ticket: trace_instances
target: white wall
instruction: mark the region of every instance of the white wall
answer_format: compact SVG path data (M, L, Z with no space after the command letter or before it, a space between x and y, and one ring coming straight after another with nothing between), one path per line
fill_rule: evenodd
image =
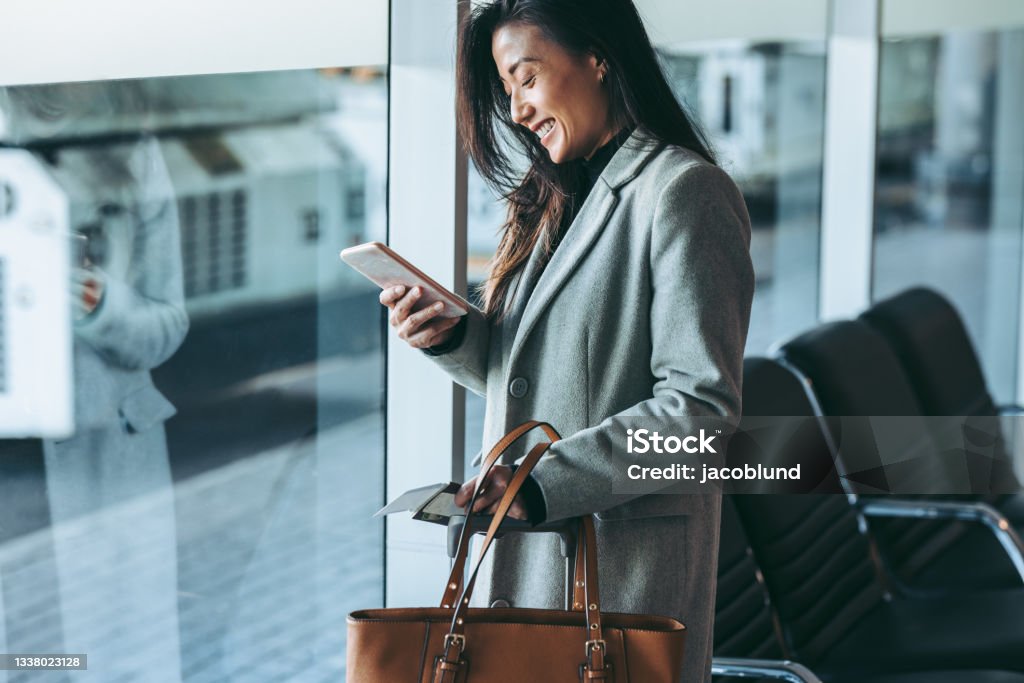
M0 18L0 85L94 80L342 66L386 64L387 60L388 4L381 0L291 0L285 3L249 2L242 0L146 0L142 2L127 0L5 0Z
M734 39L757 40L820 40L824 32L828 3L824 0L713 0L709 2L684 2L680 0L635 0L635 4L644 20L651 39L658 47L668 47L677 43L689 43L708 40Z

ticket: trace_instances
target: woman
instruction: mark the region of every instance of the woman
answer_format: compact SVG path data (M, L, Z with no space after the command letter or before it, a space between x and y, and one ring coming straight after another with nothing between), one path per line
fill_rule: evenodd
M458 320L437 318L434 309L417 310L418 291L392 287L380 295L400 338L425 352L456 381L486 398L485 447L528 418L548 421L564 436L538 464L513 508L512 515L540 523L596 512L604 610L676 616L689 627L683 681L709 680L720 499L714 496L647 495L638 497L613 493L612 443L622 445L624 437L612 416L670 417L680 431L699 417L739 418L742 357L753 289L749 221L742 198L670 91L635 7L627 0L502 0L475 8L463 26L458 65L458 97L464 143L480 173L509 199L508 219L484 289L484 305ZM564 591L557 537L522 533L501 539L488 561L490 602L521 607L560 607ZM502 494L525 444L490 475L476 509L491 509ZM515 141L530 165L519 179L500 139L502 131ZM475 479L460 489L457 504L468 504Z

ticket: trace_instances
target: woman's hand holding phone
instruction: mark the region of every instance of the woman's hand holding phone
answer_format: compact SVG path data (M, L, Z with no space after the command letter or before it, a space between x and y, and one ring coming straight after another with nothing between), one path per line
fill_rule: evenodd
M403 286L396 286L383 289L379 296L380 303L388 307L391 312L389 320L392 327L396 329L398 336L414 348L421 349L443 344L451 337L453 328L459 323L461 317L439 317L445 304L438 302L416 312L412 311L423 293L419 285L409 289Z

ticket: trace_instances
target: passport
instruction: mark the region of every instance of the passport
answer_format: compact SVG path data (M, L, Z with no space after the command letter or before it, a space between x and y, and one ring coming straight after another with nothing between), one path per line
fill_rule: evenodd
M412 512L412 518L447 526L451 516L465 516L465 510L454 503L455 493L461 488L461 483L449 482L419 487L405 492L372 515L376 517L403 512Z

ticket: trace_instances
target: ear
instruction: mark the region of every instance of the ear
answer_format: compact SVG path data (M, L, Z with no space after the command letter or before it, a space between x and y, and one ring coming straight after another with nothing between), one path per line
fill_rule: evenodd
M594 70L600 82L604 83L607 75L608 68L607 61L602 57L594 53L588 53L588 63Z

